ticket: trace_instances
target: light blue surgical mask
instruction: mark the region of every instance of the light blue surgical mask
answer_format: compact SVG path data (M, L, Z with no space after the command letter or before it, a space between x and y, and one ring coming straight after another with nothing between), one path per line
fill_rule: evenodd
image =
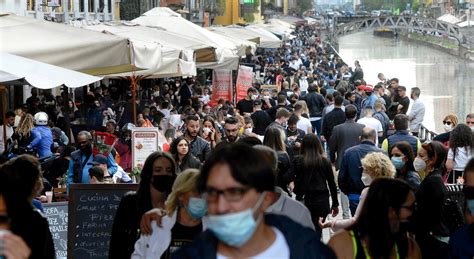
M199 198L191 197L188 202L186 209L188 213L192 218L197 219L202 218L207 212L207 202L205 199Z
M256 221L253 215L256 210L261 206L265 193L264 191L259 198L254 208L249 208L243 211L221 215L208 215L208 223L207 227L214 233L219 240L225 243L230 246L235 247L240 247L246 243L253 235L258 224L261 219L261 214Z
M392 162L395 168L399 170L403 168L405 165L405 161L402 159L405 157L397 157L393 156L391 159Z

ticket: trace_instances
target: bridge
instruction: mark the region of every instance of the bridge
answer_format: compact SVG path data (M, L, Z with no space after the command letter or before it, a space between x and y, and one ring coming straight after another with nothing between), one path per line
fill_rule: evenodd
M351 33L384 27L395 29L399 29L411 31L416 31L428 33L438 33L442 35L447 35L450 37L457 39L458 43L461 44L466 43L466 39L461 32L461 28L456 25L434 19L411 16L397 16L388 16L370 17L360 18L334 17L334 21L333 40L337 39L337 38Z

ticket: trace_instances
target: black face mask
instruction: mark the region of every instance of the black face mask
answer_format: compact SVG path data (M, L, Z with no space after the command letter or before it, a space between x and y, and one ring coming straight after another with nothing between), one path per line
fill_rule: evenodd
M79 143L78 147L81 151L82 153L89 154L92 152L92 146L90 143L86 145L80 145Z
M152 176L151 183L154 188L158 191L164 193L164 192L169 193L171 192L171 189L175 179L173 176L167 175L154 175L156 176Z

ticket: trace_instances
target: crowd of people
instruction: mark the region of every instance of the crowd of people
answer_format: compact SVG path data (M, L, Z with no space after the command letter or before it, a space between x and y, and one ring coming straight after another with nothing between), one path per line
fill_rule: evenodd
M44 201L44 193L64 178L67 187L72 183L132 183L131 130L135 127L158 127L165 141L161 150L151 154L142 167L137 191L126 194L122 199L114 220L109 249L109 258L291 258L472 258L474 254L474 113L467 114L463 123L455 114L448 114L443 121L445 132L428 141L417 137L426 112L420 89L416 86L409 90L396 78L387 79L381 72L374 87L365 81L362 66L357 60L350 68L323 39L322 32L311 26L297 26L292 40L286 41L282 48L246 56L241 62L253 67L256 76L244 99L234 102L221 99L215 105L211 101L210 75L204 71L196 77L146 81L138 92L140 103L134 103L130 89L116 82L89 88L87 94L73 101L68 91L54 97L49 92L33 89L24 106L6 114L5 127L0 127L0 152L4 161L0 168L0 240L4 245L3 255L7 258L54 258L54 248L46 220L34 208L42 208L35 200ZM449 184L463 185L464 200L447 202L447 188ZM95 149L101 137L113 139L111 149L99 155ZM327 245L320 242L325 227L337 231ZM327 220L329 213L335 218L341 212L343 218ZM462 223L454 224L454 217L461 218Z

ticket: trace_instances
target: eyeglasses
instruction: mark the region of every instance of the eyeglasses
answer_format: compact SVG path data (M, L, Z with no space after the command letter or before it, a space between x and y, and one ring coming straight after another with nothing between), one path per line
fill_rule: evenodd
M232 187L234 188L229 188L224 190L220 190L213 188L209 188L204 192L203 197L209 201L210 202L216 202L219 198L220 195L223 195L226 200L230 202L235 202L240 201L245 193L249 191L252 187Z
M443 121L443 124L446 125L450 125L453 123L450 121Z
M87 141L81 141L83 142L78 142L78 144L82 146L83 145L85 145L89 142Z

